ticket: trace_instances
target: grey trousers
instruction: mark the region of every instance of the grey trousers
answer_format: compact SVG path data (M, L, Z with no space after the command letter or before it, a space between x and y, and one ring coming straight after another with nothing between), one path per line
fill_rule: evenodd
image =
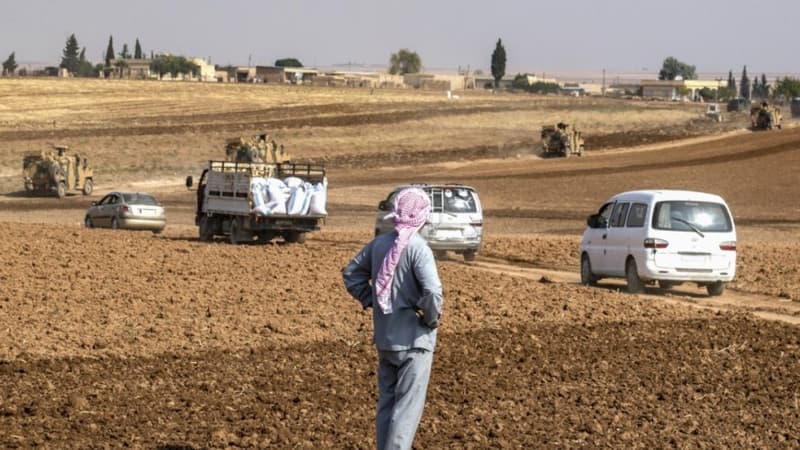
M422 415L432 366L433 352L421 349L412 349L405 351L379 351L378 383L379 395L376 418L376 437L378 450L411 450L415 434Z

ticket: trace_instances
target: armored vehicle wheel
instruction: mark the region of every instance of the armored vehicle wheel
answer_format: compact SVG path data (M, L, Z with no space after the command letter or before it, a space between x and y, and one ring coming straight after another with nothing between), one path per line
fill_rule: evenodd
M63 182L59 182L57 188L57 194L58 198L64 198L66 195L66 187L64 183Z
M90 229L95 227L94 226L93 221L91 217L87 215L84 221L85 227Z
M119 223L117 218L115 217L113 217L111 221L111 228L117 230L115 229L119 229Z
M636 294L644 292L644 284L638 275L637 270L636 263L633 258L629 258L626 264L626 269L627 289L628 293Z
M468 250L463 253L463 257L465 261L470 262L475 260L475 258L476 254L474 250Z
M84 184L82 191L83 195L90 195L93 191L93 182L91 179L87 179Z

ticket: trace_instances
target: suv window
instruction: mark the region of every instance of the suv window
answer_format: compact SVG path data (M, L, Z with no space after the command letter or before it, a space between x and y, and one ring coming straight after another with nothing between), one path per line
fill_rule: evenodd
M647 205L642 203L634 203L631 207L628 216L627 227L643 227L645 222L645 218L647 210Z
M610 226L613 227L619 227L624 226L626 215L629 207L629 203L625 202L618 202L614 207L611 217Z
M651 226L656 229L693 232L693 228L705 232L727 232L732 231L732 222L727 210L723 204L708 202L676 201L665 201L656 203Z
M475 199L475 193L470 189L459 187L447 187L443 188L433 187L431 188L425 188L431 198L432 207L431 212L460 213L473 213L477 212L477 203Z

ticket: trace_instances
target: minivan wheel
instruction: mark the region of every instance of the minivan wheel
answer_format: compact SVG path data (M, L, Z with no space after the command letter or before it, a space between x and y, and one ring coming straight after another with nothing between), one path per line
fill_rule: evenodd
M596 276L592 273L590 260L587 254L583 254L581 258L581 269L580 273L581 277L581 284L585 286L594 286L597 284L597 280Z
M644 292L644 284L638 275L637 270L636 262L633 258L629 258L626 265L627 292L632 294L636 294Z
M706 285L706 289L709 296L718 296L722 295L725 289L725 283L721 282L716 282L711 284Z

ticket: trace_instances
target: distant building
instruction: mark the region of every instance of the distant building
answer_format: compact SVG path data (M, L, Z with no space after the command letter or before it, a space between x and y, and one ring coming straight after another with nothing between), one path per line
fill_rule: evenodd
M684 98L694 101L700 100L699 92L704 89L716 90L728 85L726 80L642 80L640 84L642 91L642 96L646 98L658 98L668 100L678 100Z

